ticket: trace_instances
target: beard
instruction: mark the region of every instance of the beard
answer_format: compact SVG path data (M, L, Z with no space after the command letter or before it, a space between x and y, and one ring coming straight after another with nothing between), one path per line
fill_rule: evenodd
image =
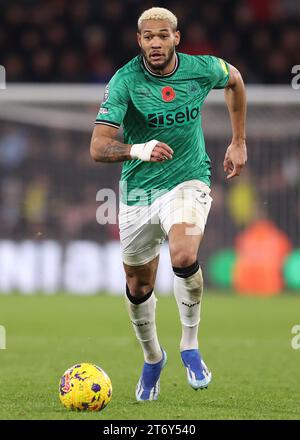
M164 61L160 63L153 64L151 61L152 60L148 57L147 57L146 53L142 48L141 50L143 55L146 60L149 67L154 71L158 71L158 72L166 68L171 61L173 56L175 52L175 45L171 48L170 48L167 54L165 61Z

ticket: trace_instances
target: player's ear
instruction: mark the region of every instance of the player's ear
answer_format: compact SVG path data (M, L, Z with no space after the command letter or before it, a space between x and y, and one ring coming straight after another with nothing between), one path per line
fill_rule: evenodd
M137 40L140 47L141 47L141 35L138 31L137 33Z
M180 42L180 40L181 36L180 31L176 31L175 34L175 46L177 46Z

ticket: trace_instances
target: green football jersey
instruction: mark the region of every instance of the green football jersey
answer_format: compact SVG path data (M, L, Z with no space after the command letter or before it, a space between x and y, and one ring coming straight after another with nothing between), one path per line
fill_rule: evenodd
M210 161L205 149L205 143L201 123L201 109L205 99L211 89L225 87L229 78L229 69L227 63L217 57L205 55L194 56L176 52L176 64L173 72L165 75L159 75L152 72L141 54L134 58L115 73L106 88L102 104L96 119L96 123L105 124L118 128L122 123L124 131L124 140L125 144L143 143L155 139L168 145L174 150L173 159L162 162L146 162L138 160L130 160L123 163L121 179L121 199L123 203L130 205L143 205L152 203L155 198L185 181L195 179L200 180L209 185L211 172Z

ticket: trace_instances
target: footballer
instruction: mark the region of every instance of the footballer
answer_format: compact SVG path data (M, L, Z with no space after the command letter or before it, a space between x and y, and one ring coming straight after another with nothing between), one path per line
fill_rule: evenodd
M176 47L180 41L180 33L177 28L177 18L172 12L164 8L154 7L143 12L138 21L137 41L142 52L117 71L106 88L91 140L91 156L97 162L123 162L120 186L119 228L123 262L126 275L126 299L129 316L144 355L144 364L136 389L136 400L141 401L156 400L159 395L159 380L162 369L166 363L167 355L158 338L155 319L156 300L154 288L161 244L167 239L174 273L174 291L182 327L182 334L179 347L182 361L187 373L188 384L196 390L206 388L212 379L212 374L204 362L198 344L198 333L203 285L202 273L197 258L212 200L210 193L210 160L206 152L201 122L201 109L207 96L212 89L223 89L232 127L232 140L226 151L223 165L228 179L239 175L247 159L245 139L246 95L243 80L237 69L218 57L206 55L189 55L177 52ZM122 124L124 132L124 144L116 140L117 131Z

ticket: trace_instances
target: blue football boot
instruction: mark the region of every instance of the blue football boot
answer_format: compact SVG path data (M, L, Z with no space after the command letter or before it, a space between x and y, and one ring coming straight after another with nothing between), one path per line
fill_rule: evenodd
M187 371L187 379L192 388L196 390L200 389L207 388L209 383L211 382L212 377L212 373L208 369L201 357L201 355L198 349L191 349L189 350L185 350L181 352L182 361Z
M161 360L154 364L150 364L144 361L143 371L136 388L136 399L139 401L146 401L157 400L159 395L160 387L160 376L161 372L167 361L167 356L166 352L162 349L163 356Z

